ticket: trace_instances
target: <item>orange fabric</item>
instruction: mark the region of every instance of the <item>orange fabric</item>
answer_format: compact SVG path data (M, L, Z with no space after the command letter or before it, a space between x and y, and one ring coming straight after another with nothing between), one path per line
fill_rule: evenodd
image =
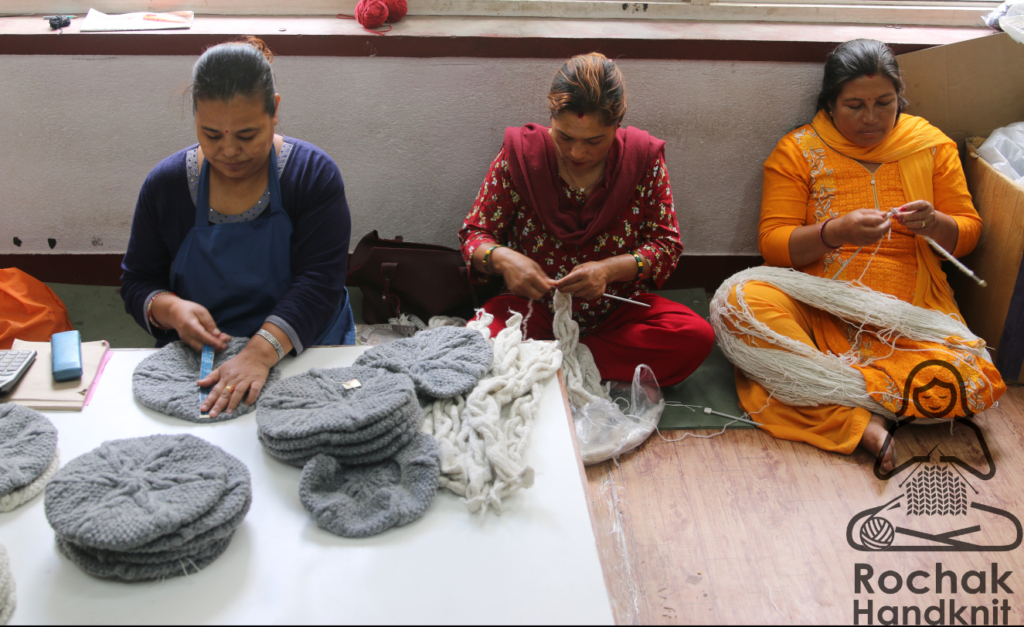
M45 284L16 268L0 269L0 349L10 349L14 339L29 341L49 341L52 334L73 329L64 304Z
M886 211L917 199L930 200L937 210L954 217L960 228L955 254L963 255L975 248L982 224L971 202L955 144L923 119L905 115L882 144L868 150L852 144L839 133L823 111L813 121L784 137L766 162L758 243L768 265L790 267L789 238L796 227L825 221L865 207ZM857 329L827 313L797 302L770 285L748 282L743 293L755 316L778 332L838 355L854 348L867 365L855 365L864 374L869 394L899 416L950 417L976 413L992 405L1006 389L995 367L963 350L951 351L937 345L899 339L894 352L868 329L858 335ZM857 281L905 301L959 317L959 311L938 258L929 245L894 220L892 233L875 247L865 246L838 278ZM849 407L790 407L770 398L768 392L737 369L736 379L741 405L777 437L808 442L822 449L849 454L857 447L870 415L866 410ZM800 269L812 275L832 278L858 248L849 244ZM873 174L853 159L882 164Z

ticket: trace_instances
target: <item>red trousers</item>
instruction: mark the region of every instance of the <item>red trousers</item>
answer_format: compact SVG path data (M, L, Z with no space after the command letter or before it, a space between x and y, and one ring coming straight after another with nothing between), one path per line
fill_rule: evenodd
M604 322L579 341L590 349L603 380L632 381L636 366L642 363L651 367L660 386L671 386L684 380L708 357L714 344L714 331L707 321L685 306L653 294L640 294L633 299L652 305L648 308L622 302ZM495 297L485 303L482 309L495 316L490 328L493 337L506 327L506 321L515 311L527 316L530 301L510 294ZM527 339L553 340L553 318L544 304L534 303L533 312L527 323Z

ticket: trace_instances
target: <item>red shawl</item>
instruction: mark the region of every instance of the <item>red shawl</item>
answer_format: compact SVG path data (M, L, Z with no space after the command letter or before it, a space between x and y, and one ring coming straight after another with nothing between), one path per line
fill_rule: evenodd
M564 243L579 246L603 232L628 206L652 159L664 150L665 142L636 127L619 128L607 156L604 179L593 190L584 205L578 212L561 209L559 199L557 152L546 127L527 123L522 128L512 127L506 128L504 144L510 175L517 190L537 213L547 229Z

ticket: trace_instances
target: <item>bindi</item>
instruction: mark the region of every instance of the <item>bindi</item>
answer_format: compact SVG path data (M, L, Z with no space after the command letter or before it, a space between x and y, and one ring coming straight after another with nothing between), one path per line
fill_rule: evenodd
M874 74L868 74L865 76L869 79L871 79L875 78L875 76Z
M579 112L578 114L577 112L577 116L579 119L583 119L585 114L583 112Z

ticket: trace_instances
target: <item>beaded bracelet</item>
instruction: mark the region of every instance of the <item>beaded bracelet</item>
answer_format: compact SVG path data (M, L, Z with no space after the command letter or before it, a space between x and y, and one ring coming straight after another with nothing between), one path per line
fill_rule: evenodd
M645 260L643 256L639 253L632 250L630 254L634 257L638 267L637 279L640 279L644 273L645 264Z
M150 325L160 330L169 330L157 323L152 316L152 305L156 298L164 294L170 294L176 296L173 292L166 290L164 291L159 291L150 298L147 304L146 311L147 320L149 321Z
M842 246L832 246L828 244L824 241L823 235L823 231L826 225L835 218L830 218L821 223L819 230L819 238L822 244L826 247L832 250L836 250Z
M495 244L486 251L484 256L482 260L482 264L486 272L490 274L494 274L492 270L489 266L489 263L492 252L497 248L501 247L505 247L505 245L499 244Z

